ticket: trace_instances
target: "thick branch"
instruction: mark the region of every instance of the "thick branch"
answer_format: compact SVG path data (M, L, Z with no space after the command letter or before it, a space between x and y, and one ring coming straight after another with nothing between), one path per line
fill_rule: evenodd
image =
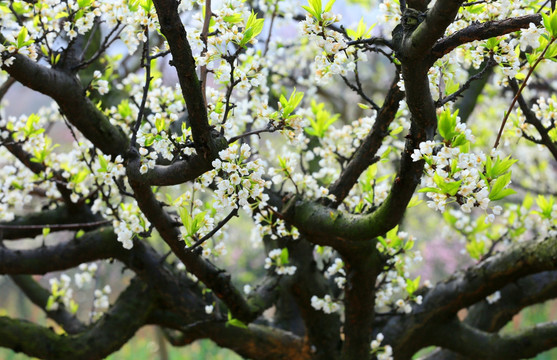
M296 266L296 273L290 278L286 279L287 290L292 296L305 326L305 333L310 344L315 347L314 360L323 359L337 358L340 352L340 329L341 323L338 314L327 314L312 307L311 302L312 296L317 296L321 298L330 292L330 284L319 270L313 257L314 245L303 238L287 244L292 264ZM280 300L288 301L288 297L284 297ZM282 309L278 304L277 308Z
M182 261L188 270L197 277L217 295L227 305L234 316L239 319L245 322L251 322L254 318L256 314L250 307L245 300L239 290L234 287L228 274L219 269L196 253L187 251L182 240L179 232L173 221L156 199L150 187L140 183L135 179L140 179L139 168L139 159L136 154L132 154L127 170L130 185L132 188L139 207L177 257Z
M369 345L372 339L373 322L375 315L375 284L377 276L382 268L383 262L379 259L377 250L373 244L369 244L344 258L346 273L345 296L345 321L344 325L345 341L343 346L341 359L347 360L356 359L367 359L371 358L369 349Z
M443 36L447 27L452 23L461 5L465 1L461 0L438 0L427 14L426 18L409 37L404 37L403 52L403 57L418 59L422 59L426 57L437 40Z
M501 298L497 302L490 304L486 301L482 301L474 305L470 310L464 321L468 325L480 330L490 332L497 332L525 307L543 302L557 297L557 271L551 271L532 275L522 278L517 281L506 286L500 290ZM461 356L449 350L443 349L439 350L427 356L425 359L430 360L458 360L463 358Z
M182 160L170 165L157 165L144 174L138 180L145 184L156 186L167 186L181 184L195 179L204 173L212 169L211 163L206 161L199 155L195 155L187 160Z
M457 47L466 43L478 40L482 40L511 33L528 27L530 23L540 24L542 18L540 14L532 14L519 17L481 23L475 23L447 37L442 39L435 44L432 50L432 61L441 57L450 52Z
M105 153L116 156L125 152L128 147L128 140L121 130L111 124L107 118L84 94L84 90L75 76L70 73L57 69L46 68L21 55L16 55L13 65L1 67L23 85L48 96L55 100L63 113L73 125L81 131L91 142Z
M232 350L247 359L292 360L306 360L313 359L313 353L309 344L302 339L289 332L282 330L254 324L250 324L248 328L244 329L239 327L229 326L222 322L212 321L208 321L192 326L185 330L176 345L187 345L198 339L209 338L218 345Z
M474 304L499 289L504 285L526 275L554 269L557 265L557 239L548 239L544 241L517 245L502 253L494 256L463 272L457 274L448 280L437 285L424 296L423 304L420 310L438 316L454 314L462 308Z
M557 297L557 271L551 271L528 276L508 285L501 290L501 299L493 304L482 302L472 307L467 317L466 322L471 325L480 329L490 331L495 331L500 329L507 323L522 309L528 306L546 301Z
M64 308L64 306L60 306L55 310L47 310L46 307L50 292L37 283L31 276L25 275L13 275L11 278L27 297L32 302L45 312L46 315L63 327L68 334L75 334L85 330L85 326L73 315Z
M384 328L385 342L393 344L394 351L404 357L412 354L420 348L431 344L431 337L424 335L432 328L438 325L440 319L449 319L461 309L473 305L504 286L524 276L555 269L557 262L557 239L549 239L542 241L519 244L502 253L495 255L463 272L459 272L447 280L438 284L432 289L425 293L422 305L416 306L410 316L396 316L389 320Z
M350 190L354 185L363 171L372 164L374 158L384 139L389 133L388 129L398 110L400 101L403 99L404 94L397 85L399 78L397 74L388 92L382 107L377 115L376 120L370 132L364 139L351 160L336 181L329 187L329 193L336 197L336 203L340 204L348 194Z
M455 319L455 320L443 326L440 326L435 333L430 335L436 345L455 351L475 359L491 359L495 360L502 359L508 360L530 358L542 352L557 346L557 322L552 322L541 324L513 335L502 335L484 332L462 323Z
M27 250L16 250L0 247L0 274L44 274L49 272L63 270L78 266L79 264L118 256L126 251L116 239L113 229L110 227L87 233L78 239L73 240L53 246L43 247Z
M186 32L179 15L178 10L178 4L180 3L173 0L155 0L153 2L156 8L162 33L165 37L169 45L173 58L171 63L176 69L183 96L186 102L188 112L190 119L194 144L199 154L208 160L216 157L218 151L214 143L211 126L209 125L203 92L196 71L196 66L188 40Z
M26 321L12 319L4 316L0 317L0 346L9 348L17 352L22 352L30 356L38 357L46 359L68 360L77 359L101 359L114 352L127 342L144 323L153 308L152 296L146 286L142 282L134 281L120 296L114 306L94 325L82 333L68 336L57 334L50 329L42 327Z
M0 247L0 274L43 274L49 272L63 270L75 267L82 263L103 259L115 258L122 262L138 275L141 279L155 290L160 301L187 320L199 319L199 314L205 315L203 308L205 304L201 299L200 291L187 277L172 273L159 254L148 245L140 241L135 241L132 250L127 250L117 241L117 237L112 228L104 228L84 235L78 239L52 246L26 250L14 250Z

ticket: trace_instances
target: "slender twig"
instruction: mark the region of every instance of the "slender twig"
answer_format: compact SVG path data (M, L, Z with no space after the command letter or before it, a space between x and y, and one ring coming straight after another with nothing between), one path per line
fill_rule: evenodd
M377 104L364 93L361 88L359 88L353 84L348 80L346 76L342 75L340 76L348 87L359 95L364 100L375 110L378 111L380 108Z
M435 102L436 107L440 107L444 105L449 102L456 101L461 94L470 87L471 83L476 80L481 79L487 72L491 68L496 65L496 63L493 58L493 56L490 56L484 68L476 74L472 76L462 85L461 85L459 89L450 95L446 97L442 98Z
M269 48L270 40L271 39L274 22L277 13L278 7L278 1L276 1L275 4L271 18L268 36L265 43L265 49L263 55L264 58L267 53Z
M462 4L461 6L464 7L470 6L478 4L488 3L487 2L486 0L481 0L479 1L467 2Z
M272 126L273 125L268 124L267 128L250 131L240 135L232 137L228 141L229 144L233 143L238 140L245 137L252 135L259 135L259 134L268 132L269 133L275 132L277 129Z
M170 50L165 50L167 51L163 51L151 56L150 57L151 60L161 57L163 57L169 54L170 54Z
M200 239L196 241L193 245L187 248L186 247L186 251L192 251L196 249L198 247L202 245L202 244L213 236L225 225L235 216L237 216L238 212L238 208L234 208L221 222L218 223L216 227L207 234Z
M87 51L91 44L95 34L99 27L99 21L95 21L95 22L92 29L89 33L89 37L87 40L87 42L83 48L83 49L79 57L79 60L82 61Z
M543 60L545 55L547 51L553 43L557 38L552 38L547 45L536 61L530 69L525 78L518 91L514 97L504 117L499 131L495 142L493 148L495 149L498 147L500 139L502 135L504 127L509 117L512 110L524 88L526 85L529 78L538 64Z
M210 21L212 15L211 8L211 0L205 0L205 14L203 26L201 36L201 38L204 44L204 48L201 55L203 56L207 51L207 44ZM207 105L206 92L206 85L208 72L207 69L207 65L202 65L200 71L200 78L202 90L203 97L206 105Z
M10 76L0 87L0 101L2 100L5 95L12 85L16 82L15 78L14 78Z
M387 47L392 48L392 44L389 40L379 37L370 37L372 38L354 40L347 42L347 45L351 46L352 45L383 45Z
M148 29L146 26L144 30L145 31L146 39L143 49L142 61L144 62L145 72L145 87L144 85L142 100L139 109L139 111L136 122L134 126L133 132L130 144L130 147L135 147L136 145L137 134L141 125L142 118L144 117L145 107L151 79L150 68L151 64L149 56L149 34Z
M98 59L108 48L112 43L118 39L121 32L123 31L124 27L120 27L121 23L119 21L111 31L105 38L102 44L99 49L90 59L86 60L75 66L72 70L77 70L85 68Z
M13 230L29 230L49 228L55 230L68 230L86 228L95 227L111 223L111 220L101 220L99 221L83 223L59 224L50 224L28 225L16 225L0 224L0 229Z

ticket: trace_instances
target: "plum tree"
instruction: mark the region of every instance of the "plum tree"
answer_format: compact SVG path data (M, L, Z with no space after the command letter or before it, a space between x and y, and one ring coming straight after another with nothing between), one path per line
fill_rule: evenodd
M385 0L344 4L311 0L305 5L289 0L180 0L1 0L1 99L15 83L52 98L52 104L29 115L5 115L10 106L2 102L0 164L0 274L8 276L49 319L51 328L8 315L0 316L0 346L35 357L50 359L101 359L118 350L144 325L158 325L171 345L184 346L206 338L249 359L410 359L425 347L433 347L426 359L516 359L532 357L557 345L557 323L548 322L510 334L500 331L522 309L557 297L557 205L554 198L557 154L556 101L557 15L548 1ZM427 236L457 243L469 258L469 265L436 284L414 275L423 249L434 253ZM123 268L122 291L113 291L99 273ZM342 20L341 11L349 5L354 22ZM22 247L22 240L31 238L36 242ZM84 288L88 298L73 296Z

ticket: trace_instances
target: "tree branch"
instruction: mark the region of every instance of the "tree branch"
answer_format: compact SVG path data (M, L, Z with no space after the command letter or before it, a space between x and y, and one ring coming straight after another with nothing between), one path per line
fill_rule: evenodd
M497 332L525 307L543 302L557 297L557 271L550 271L524 277L513 283L507 285L500 290L501 297L497 302L490 304L486 301L481 301L471 307L468 314L463 322L479 330L490 332ZM425 357L426 360L456 360L463 358L452 351L444 349L441 349Z
M130 155L130 161L127 168L127 172L129 183L132 188L139 207L177 257L182 261L188 270L197 277L219 297L229 308L234 317L248 323L255 319L256 314L247 303L240 292L232 284L229 275L215 267L215 266L197 254L190 252L185 249L184 244L180 238L180 234L172 219L164 210L161 205L156 199L150 187L140 183L136 179L140 178L139 167L139 158L137 153Z
M519 106L523 113L526 119L526 122L534 126L538 132L541 137L541 141L544 146L550 151L553 157L557 160L557 146L552 140L548 133L548 129L545 128L535 114L528 105L522 95L518 93L519 89L518 85L515 79L511 79L509 83L515 94L519 94L517 99Z
M47 316L63 327L68 334L76 334L85 330L85 326L74 315L70 313L61 305L55 310L47 310L46 306L50 295L49 291L45 289L30 276L26 275L12 275L11 278L15 284L19 287L29 300L45 312Z
M528 27L530 23L540 24L542 18L540 14L532 14L519 17L481 23L475 23L449 36L438 41L433 47L431 54L432 62L450 52L457 47L466 43L478 40L484 40L493 37L505 35Z
M435 345L452 350L470 357L478 359L510 359L508 360L530 358L557 345L557 322L544 323L512 335L502 335L484 332L474 328L455 319L455 320L445 325L438 328L432 336Z
M1 67L23 85L48 96L55 100L63 113L73 125L81 131L91 142L105 153L114 156L125 153L129 142L122 130L112 125L106 117L88 98L83 95L83 89L77 78L70 73L59 69L53 69L44 67L21 55L15 54L13 65ZM0 37L1 42L5 40Z
M344 169L337 180L329 187L329 193L335 196L335 204L340 204L345 198L358 179L362 172L369 167L373 160L384 139L389 133L388 128L394 119L399 107L399 102L403 99L404 94L397 85L399 78L398 73L395 77L387 94L383 105L377 115L376 120L369 134L363 139L361 144L348 164Z
M436 41L444 35L446 29L454 20L463 0L438 0L428 12L424 21L412 32L410 36L405 36L403 40L402 57L410 59L424 59L430 52Z
M212 160L217 156L218 150L212 135L212 129L208 121L207 111L201 85L197 76L196 70L196 66L188 40L186 32L178 13L178 2L171 0L153 0L157 12L162 33L165 37L169 45L173 59L171 63L176 69L183 96L185 100L190 120L194 144L198 154L202 155L205 160Z
M67 360L76 359L102 359L118 349L130 339L145 322L153 307L152 295L147 287L139 281L133 281L131 285L121 294L112 308L96 323L85 331L75 335L59 335L49 329L21 320L12 319L4 316L0 316L0 346L9 348L17 352L22 352L30 356L50 359Z
M78 239L71 240L57 245L26 250L16 250L0 247L0 274L44 274L49 272L63 270L78 266L79 264L101 259L105 259L113 257L118 257L126 251L116 239L116 235L111 227L107 227L96 231L87 233Z
M54 231L87 229L91 230L105 224L105 221L101 220L87 209L78 212L72 211L64 205L62 205L52 210L47 210L23 216L19 216L9 222L0 222L0 239L7 240L11 240L34 237L41 234L44 228L50 228Z
M435 328L439 323L439 319L451 319L460 309L473 305L508 284L522 277L536 273L555 269L557 262L557 239L552 238L542 241L517 244L506 251L495 255L476 265L462 272L457 273L447 280L439 283L433 288L423 294L423 301L421 305L415 306L411 314L404 316L393 316L383 327L386 343L393 345L393 350L403 358L424 346L431 345L431 338L428 334L429 329Z

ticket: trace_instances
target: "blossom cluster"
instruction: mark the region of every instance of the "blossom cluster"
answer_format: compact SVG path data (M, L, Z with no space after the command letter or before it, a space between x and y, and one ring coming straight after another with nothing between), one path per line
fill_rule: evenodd
M274 266L274 271L279 275L293 275L296 271L296 266L292 265L288 265L288 252L285 247L284 249L274 249L269 252L267 258L265 258L265 263L264 268L269 269Z
M346 281L346 273L344 269L344 263L340 258L336 258L333 264L328 267L325 272L325 278L330 279L328 278L334 277L335 282L340 289L343 289Z
M94 293L93 308L90 314L91 318L95 320L99 318L102 314L108 308L110 304L109 300L109 296L112 292L110 285L106 285L101 289L95 289Z
M74 314L77 310L78 306L73 299L73 289L69 286L71 286L71 277L65 274L61 274L60 279L56 278L49 279L49 282L51 290L51 294L48 299L46 307L46 310L50 311L54 311L58 309L59 305L62 304Z
M409 313L413 310L411 303L421 304L422 299L421 295L414 294L420 284L420 277L411 280L409 269L423 260L419 250L413 250L415 240L413 236L403 231L398 231L398 226L388 232L385 237L378 238L377 249L382 253L388 256L386 263L386 270L378 276L377 282L380 286L376 294L375 306L376 312L383 312L396 311L402 313Z
M135 201L128 203L121 203L119 208L116 208L118 217L113 222L114 231L117 235L117 239L125 249L131 249L133 246L133 237L149 229L150 225L149 221L145 217ZM111 213L110 210L108 216Z
M72 287L72 278L68 275L64 273L58 278L51 278L49 281L51 292L46 305L46 309L50 311L54 311L58 309L61 304L72 313L76 313L79 306L73 299L74 291ZM89 315L92 320L97 320L109 306L108 296L111 292L111 288L108 284L101 289L95 289L93 293L93 308ZM84 263L79 266L79 272L74 274L74 282L78 289L83 289L92 284L98 270L97 263L92 263L88 264Z
M255 208L264 208L268 199L268 195L264 193L266 183L262 177L264 170L263 163L260 159L250 160L251 154L251 150L249 145L244 143L240 147L236 142L227 148L219 152L219 158L212 162L215 171L219 174L215 179L217 184L217 188L214 192L215 196L215 202L213 206L219 212L232 207L241 207L249 213ZM255 206L251 205L255 202Z
M348 45L343 34L327 27L327 25L340 21L343 17L339 14L334 14L330 12L323 12L321 21L318 21L308 13L305 20L299 23L299 28L302 36L307 37L312 44L320 50L315 58L313 68L315 79L318 84L326 84L332 79L333 75L346 75L350 72L354 71L356 59L365 61L368 58L356 48Z
M311 299L311 305L315 310L322 311L326 314L331 314L336 312L340 310L341 306L339 302L334 301L330 295L325 295L322 299L314 295Z
M412 155L413 161L425 160L425 176L421 178L423 188L419 192L426 192L426 196L430 199L427 204L432 209L444 212L447 204L456 202L464 213L470 213L473 207L479 207L486 211L490 208L490 201L499 199L512 193L507 187L510 183L510 172L506 172L515 161L508 158L501 161L499 154L495 151L488 157L482 152L474 153L465 150L475 138L465 124L460 123L457 113L451 115L447 109L439 117L440 134L445 138L443 142L430 141L421 142ZM486 222L492 222L495 215L499 215L502 210L501 206L491 206L492 213L486 217Z
M378 360L393 360L393 355L392 346L388 345L381 346L381 342L382 343L384 339L384 335L382 333L378 333L375 339L370 342L371 350L372 354L375 354Z

